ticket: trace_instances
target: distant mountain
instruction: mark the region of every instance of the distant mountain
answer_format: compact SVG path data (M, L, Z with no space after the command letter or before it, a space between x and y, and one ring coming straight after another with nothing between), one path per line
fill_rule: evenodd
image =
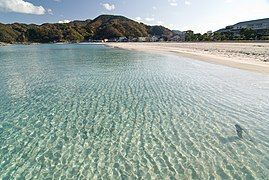
M92 21L90 24L94 32L94 38L96 39L100 39L109 38L107 39L118 37L124 37L122 36L129 37L144 37L149 35L149 32L147 26L122 16L101 15Z
M96 40L105 39L109 39L123 37L132 38L154 36L165 37L169 37L173 35L172 31L162 26L149 26L132 20L122 16L106 15L102 15L92 20L80 21L73 21L69 23L62 24L58 23L52 24L46 23L41 25L16 23L10 24L0 24L0 42L13 43L39 43L62 42L78 42L87 41L90 39Z
M159 36L171 37L173 34L173 32L169 29L162 26L153 26L149 27L149 33L150 35Z

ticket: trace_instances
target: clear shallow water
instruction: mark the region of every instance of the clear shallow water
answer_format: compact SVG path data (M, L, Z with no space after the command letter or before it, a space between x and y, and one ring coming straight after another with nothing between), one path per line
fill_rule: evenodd
M0 47L0 177L4 179L14 178L39 179L49 178L76 179L108 178L119 179L133 178L158 179L189 179L268 179L269 175L269 76L249 72L173 56L166 56L112 49L103 46L83 45L37 45ZM248 129L249 136L245 136L245 140L238 140L234 127L235 122Z

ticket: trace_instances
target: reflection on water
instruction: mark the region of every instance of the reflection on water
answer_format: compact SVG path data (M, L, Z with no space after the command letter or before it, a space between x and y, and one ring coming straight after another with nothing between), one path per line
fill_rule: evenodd
M16 99L17 98L22 98L26 97L26 86L23 80L20 76L21 75L16 75L12 77L10 77L12 78L7 81L8 91L8 92L12 98Z
M12 46L0 48L0 55L0 175L3 179L24 178L29 179L34 178L91 179L108 178L112 179L127 178L162 179L166 178L185 179L220 179L265 179L269 177L269 82L269 76L257 74L221 66L209 64L189 59L112 49L95 45L38 45L36 46ZM248 130L249 135L241 141L236 135L234 126L237 122Z

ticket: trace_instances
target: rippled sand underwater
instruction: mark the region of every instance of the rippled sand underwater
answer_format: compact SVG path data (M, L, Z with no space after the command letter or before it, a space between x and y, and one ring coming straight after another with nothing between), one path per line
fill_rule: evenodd
M268 179L269 175L269 76L169 55L161 55L113 49L98 45L37 45L33 46L12 46L0 48L0 178L5 179L60 179L170 179ZM234 126L237 123L246 128L249 135L244 135L243 141L237 138Z

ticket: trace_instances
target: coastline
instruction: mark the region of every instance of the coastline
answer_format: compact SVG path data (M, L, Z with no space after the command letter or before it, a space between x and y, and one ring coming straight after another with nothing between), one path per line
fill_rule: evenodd
M213 42L207 43L150 43L131 43L103 43L108 47L139 51L157 53L164 53L173 54L178 56L185 57L210 63L217 64L240 69L264 74L269 75L269 43L211 43Z
M0 47L3 46L7 46L9 44L1 42L0 43Z

